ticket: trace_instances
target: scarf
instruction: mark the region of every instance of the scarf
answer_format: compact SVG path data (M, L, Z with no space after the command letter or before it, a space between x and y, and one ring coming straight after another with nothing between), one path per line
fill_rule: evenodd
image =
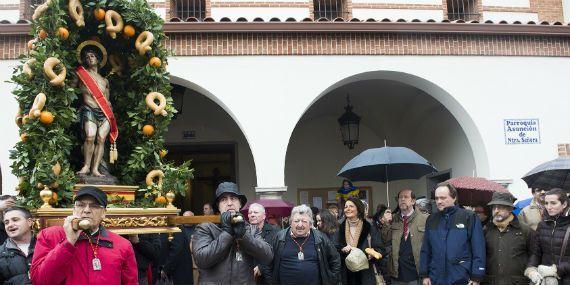
M363 221L359 219L355 222L350 222L347 218L345 228L345 237L346 243L352 247L358 247L358 242L360 235L362 231L363 223ZM354 235L352 234L350 230L351 226L351 224L354 229Z
M495 224L499 230L500 232L504 232L507 228L510 223L514 218L514 215L512 214L510 214L506 219L501 222L498 222L493 219L493 224Z

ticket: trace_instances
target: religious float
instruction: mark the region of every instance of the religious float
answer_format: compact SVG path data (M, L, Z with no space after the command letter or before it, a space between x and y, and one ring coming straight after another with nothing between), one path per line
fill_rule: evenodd
M184 196L187 182L193 177L189 161L177 166L165 161L164 135L175 111L170 94L169 74L166 70L168 52L164 46L163 21L144 0L94 0L82 2L78 0L49 0L35 9L31 26L32 39L28 43L28 52L20 58L22 64L15 69L11 80L17 85L13 92L19 104L19 109L15 120L20 130L20 139L11 154L13 173L19 178L18 201L34 211L38 228L61 224L64 218L72 213L74 191L85 185L97 185L107 193L109 204L103 225L120 234L169 233L179 231L176 221L179 211L172 203L175 198Z

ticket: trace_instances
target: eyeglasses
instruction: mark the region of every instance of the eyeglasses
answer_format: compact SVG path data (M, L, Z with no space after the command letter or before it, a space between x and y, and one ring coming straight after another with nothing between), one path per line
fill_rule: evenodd
M104 207L104 206L94 203L86 203L76 202L74 205L74 206L76 209L80 209L82 210L87 208L88 207L91 209L103 209Z

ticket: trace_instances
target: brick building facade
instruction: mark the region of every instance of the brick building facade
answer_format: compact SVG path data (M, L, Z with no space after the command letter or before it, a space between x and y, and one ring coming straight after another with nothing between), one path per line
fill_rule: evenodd
M189 148L228 143L235 144L235 179L250 199L259 193L282 191L288 200L298 204L302 189L337 187L336 171L361 149L382 145L385 138L390 144L412 147L443 170L452 169L453 176L476 175L506 182L519 199L530 195L519 178L533 166L556 156L556 144L570 142L569 107L566 72L570 69L570 27L567 23L567 0L472 0L469 9L457 10L457 0L345 0L341 5L321 7L324 2L299 0L279 1L201 0L181 2L168 0L149 3L166 19L167 47L173 52L168 66L172 82L186 90L185 112L173 124L166 143ZM0 40L0 89L9 90L14 87L7 82L19 56L25 55L29 34L29 0L0 0ZM342 111L347 93L351 96L356 111L363 117L361 143L350 152L339 142L337 118ZM542 134L539 145L505 145L503 122L509 119L535 119L540 120ZM5 126L6 141L0 142L0 164L5 188L12 189L18 180L10 174L8 152L18 138L16 126ZM16 108L14 99L7 99L0 109L0 121L11 121ZM406 184L391 183L391 187L409 186L424 194L426 179ZM382 194L370 197L371 203L387 202ZM383 183L370 183L371 189L386 189ZM189 2L200 9L187 9Z

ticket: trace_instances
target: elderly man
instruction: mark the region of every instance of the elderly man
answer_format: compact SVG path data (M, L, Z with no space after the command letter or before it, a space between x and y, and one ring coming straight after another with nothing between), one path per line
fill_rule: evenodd
M216 199L214 204L221 214L221 224L203 223L197 226L192 237L192 248L194 259L199 270L199 284L255 284L253 272L255 259L264 264L271 262L273 255L270 245L262 239L258 228L245 222L239 211L247 201L246 197L239 193L237 184L229 182L222 182L216 190Z
M424 235L426 222L428 215L415 210L414 208L416 201L415 195L411 189L403 189L398 193L397 200L400 211L394 216L391 227L391 237L389 242L393 252L390 256L389 265L392 285L415 285L419 284L419 271L420 253L422 246Z
M31 228L33 223L31 214L27 209L20 207L14 206L4 210L3 215L3 223L6 227L8 238L0 247L0 284L32 284L29 278L29 266L32 260L35 242Z
M249 223L258 227L261 232L261 236L267 243L271 242L272 236L279 230L273 226L266 222L266 214L265 209L262 205L257 203L254 203L249 206L248 213L248 217ZM262 270L266 270L266 267L265 267L257 261L255 261L254 275L256 279L257 284L271 284L263 277L267 274L262 274Z
M65 218L63 226L56 226L44 229L38 234L30 275L34 285L75 285L79 284L102 285L120 284L125 285L138 285L137 267L133 248L128 240L105 229L101 224L105 216L105 210L107 203L107 195L97 187L87 186L80 189L75 198L75 203L72 215ZM77 223L77 219L90 221L91 227L87 230L79 230L73 225Z
M527 225L535 231L536 231L539 222L543 220L544 213L545 209L545 195L546 191L544 189L534 188L532 190L533 198L530 205L527 206L522 209L518 216L519 221L523 224Z
M420 258L420 275L423 279L423 285L478 284L484 278L485 270L485 242L480 219L473 212L461 208L456 205L458 191L449 183L444 182L437 185L435 192L435 199L438 212L430 215L426 222L424 238Z
M290 284L317 285L334 285L338 284L340 276L340 266L341 266L339 253L329 239L317 230L313 229L313 218L311 209L305 205L300 205L292 209L290 220L291 226L278 232L272 242L275 255L273 262L270 266L270 276L272 283L278 285Z
M512 214L514 197L510 193L494 192L491 200L488 204L492 210L492 219L486 226L484 230L486 244L487 262L487 268L486 277L483 283L486 284L507 285L514 284L529 284L529 280L524 275L528 259L530 255L531 242L533 234L532 229L525 225L520 223L516 217Z

